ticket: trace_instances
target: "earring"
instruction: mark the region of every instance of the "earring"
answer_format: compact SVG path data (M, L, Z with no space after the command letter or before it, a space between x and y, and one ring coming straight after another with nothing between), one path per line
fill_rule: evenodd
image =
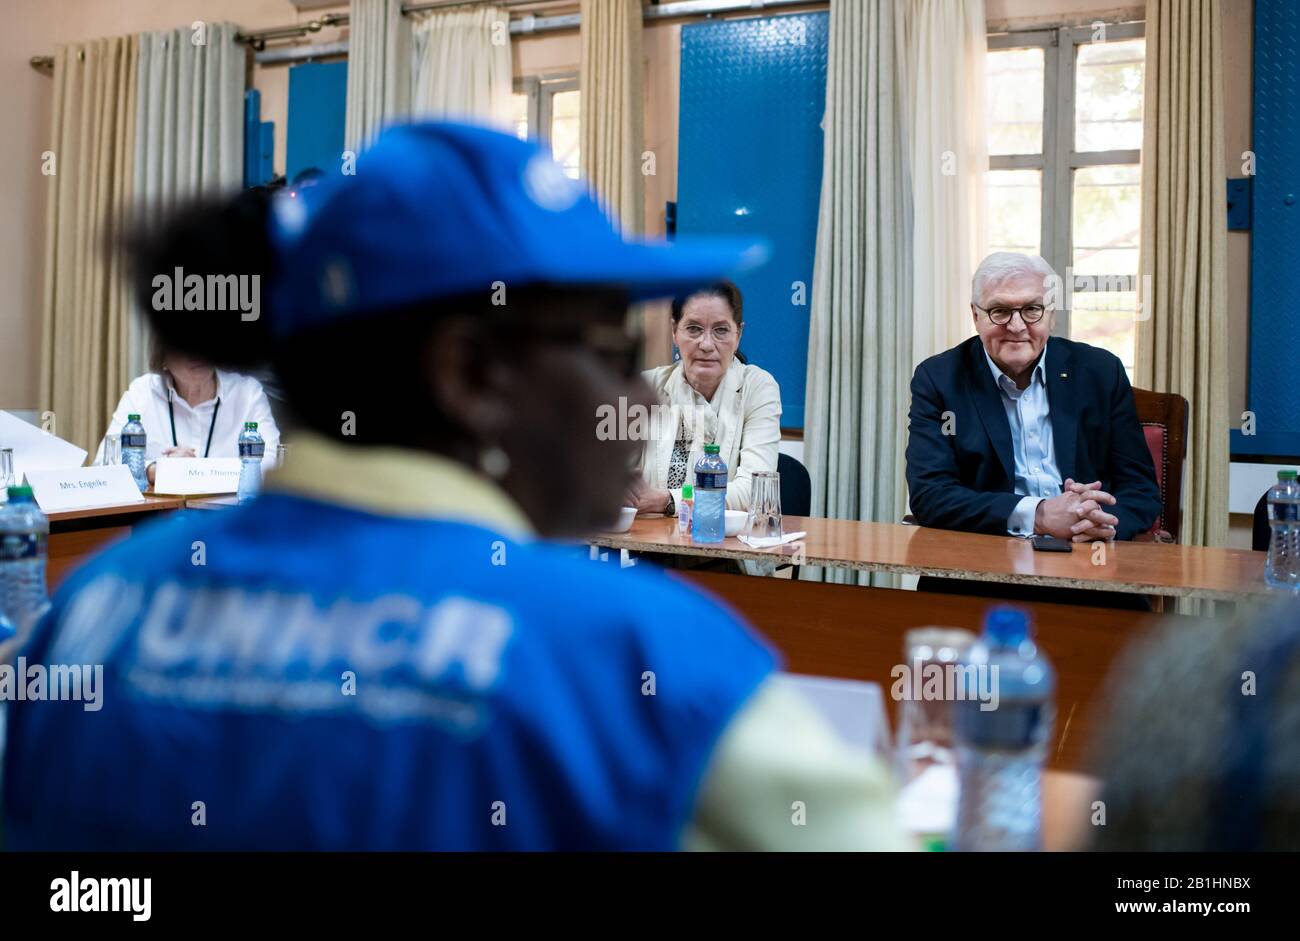
M479 455L479 466L483 473L496 480L501 480L509 471L511 465L510 460L505 451L494 445L483 449Z

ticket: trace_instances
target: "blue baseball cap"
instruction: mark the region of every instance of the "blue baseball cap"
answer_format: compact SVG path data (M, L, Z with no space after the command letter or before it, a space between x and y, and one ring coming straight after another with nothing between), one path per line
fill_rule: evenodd
M624 240L581 182L571 179L540 146L485 127L439 122L392 126L356 159L355 174L330 174L316 186L277 196L272 225L277 264L270 321L274 334L285 337L330 323L419 302L481 293L488 299L499 284L509 290L536 285L610 287L626 291L632 302L676 295L763 263L768 255L765 243L732 239L682 239L666 242Z

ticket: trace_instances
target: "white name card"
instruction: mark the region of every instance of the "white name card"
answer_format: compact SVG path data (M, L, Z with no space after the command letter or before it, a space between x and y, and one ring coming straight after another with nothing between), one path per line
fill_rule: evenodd
M221 494L237 492L241 466L240 458L227 458L162 458L157 462L154 492L159 494L176 495Z
M27 470L26 477L39 507L47 514L56 511L143 502L144 498L135 483L126 464L65 469Z

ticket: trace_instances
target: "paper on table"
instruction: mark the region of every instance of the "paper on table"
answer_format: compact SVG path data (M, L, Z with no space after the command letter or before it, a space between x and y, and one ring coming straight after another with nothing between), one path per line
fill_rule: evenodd
M769 537L761 537L755 538L742 535L737 539L753 548L768 548L786 544L806 537L806 531L785 534L781 538Z
M769 682L794 690L816 709L846 743L869 752L881 754L888 752L890 745L890 735L883 702L883 691L878 684L855 680L778 672Z
M28 471L75 468L83 465L87 452L80 448L20 419L8 412L0 411L0 448L12 448L14 453L14 483L21 483Z

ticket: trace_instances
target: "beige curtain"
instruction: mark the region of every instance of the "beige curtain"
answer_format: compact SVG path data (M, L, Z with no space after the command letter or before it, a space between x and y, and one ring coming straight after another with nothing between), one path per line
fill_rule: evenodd
M988 170L984 81L987 48L984 0L905 0L901 11L905 35L901 69L913 202L913 301L915 312L911 367L967 339L974 331L968 307L972 274L985 253L985 177Z
M423 117L438 116L482 122L508 129L512 126L512 66L508 11L501 7L487 5L416 16L413 29L414 80L412 114Z
M1195 545L1224 545L1227 537L1229 444L1226 282L1226 210L1224 197L1223 78L1219 0L1148 0L1146 18L1146 64L1142 186L1141 273L1150 278L1149 317L1138 324L1135 376L1138 387L1184 395L1191 405L1183 507L1182 542Z
M149 219L201 194L236 189L242 185L244 153L243 99L245 87L245 47L236 42L237 26L226 24L205 24L201 36L192 26L140 35L135 147L134 201L143 218ZM128 372L132 377L147 372L147 325L143 317L131 316L128 326Z
M402 0L351 0L345 133L346 146L352 150L359 150L368 144L384 126L408 114L412 87L411 60L412 33L411 22L401 12Z
M627 233L642 233L644 224L644 183L641 171L644 134L642 36L642 8L640 0L581 0L581 112L581 174L610 214Z
M57 435L93 452L118 399L130 379L127 366L128 291L118 255L105 251L124 223L132 193L139 38L121 37L63 45L56 47L50 146L55 171L48 184L41 382L44 406L55 413Z
M908 386L912 361L912 243L908 210L908 178L897 54L902 42L902 26L893 0L831 3L820 210L815 254L808 361L804 459L812 478L812 516L896 522L904 515L904 455ZM801 578L852 581L856 574L833 568L821 572L804 567ZM856 581L886 586L894 584L894 576L857 574Z

